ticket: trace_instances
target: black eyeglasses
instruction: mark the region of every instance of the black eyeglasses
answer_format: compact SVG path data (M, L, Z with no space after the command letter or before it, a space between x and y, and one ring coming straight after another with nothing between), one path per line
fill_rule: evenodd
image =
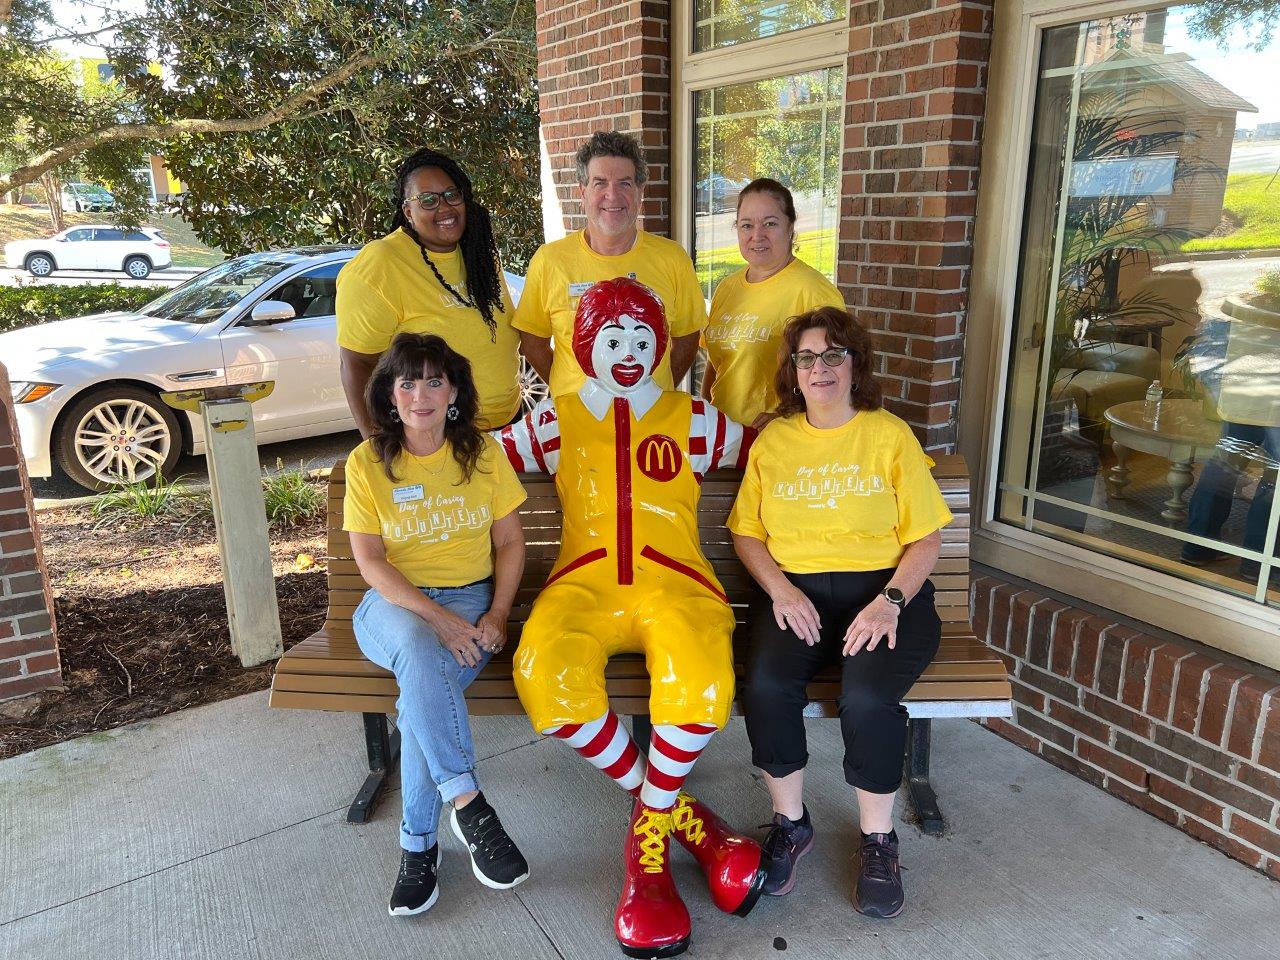
M427 192L406 198L406 202L417 201L425 210L433 210L439 207L441 200L451 206L460 206L464 200L462 192L454 187L439 193Z
M792 363L799 369L808 369L814 366L820 356L826 367L837 367L841 365L850 352L846 347L832 347L818 354L807 350L791 354Z

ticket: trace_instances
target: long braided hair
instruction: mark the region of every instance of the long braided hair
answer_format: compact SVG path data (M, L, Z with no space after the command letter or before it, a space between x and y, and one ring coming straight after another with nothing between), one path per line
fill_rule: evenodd
M465 303L468 298L459 296L445 280L422 246L421 241L404 212L408 178L420 168L437 168L451 178L463 195L466 213L466 224L460 243L470 304L478 310L489 330L491 341L496 341L497 324L493 313L503 311L502 283L496 246L493 236L490 213L474 197L471 180L451 157L429 148L423 148L408 156L397 169L396 205L391 229L401 228L419 244L426 265L444 287Z

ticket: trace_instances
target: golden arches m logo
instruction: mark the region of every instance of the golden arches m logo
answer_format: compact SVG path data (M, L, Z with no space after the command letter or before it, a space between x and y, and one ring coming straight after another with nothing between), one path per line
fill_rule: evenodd
M683 462L683 456L677 442L671 437L659 434L645 437L637 447L636 458L638 467L644 475L658 482L667 482L675 478L680 472Z

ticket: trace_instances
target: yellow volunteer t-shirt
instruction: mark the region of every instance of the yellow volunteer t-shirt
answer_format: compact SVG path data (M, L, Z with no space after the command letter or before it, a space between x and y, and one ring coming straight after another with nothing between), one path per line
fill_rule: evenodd
M485 435L484 448L469 483L461 484L462 473L448 442L432 455L418 458L402 450L392 466L397 479L390 481L368 440L357 446L346 461L346 487L343 530L382 536L388 561L414 585L437 587L462 586L488 577L493 574L492 523L508 515L527 498L524 490L496 441Z
M844 309L844 298L828 278L797 258L773 276L756 283L748 281L746 266L723 280L717 288L711 304L710 321L704 333L704 342L717 374L711 392L711 403L733 420L750 425L761 413L772 410L778 404L774 386L784 326L791 317L826 305Z
M368 244L338 274L336 304L338 345L363 354L383 354L397 334L407 332L439 335L470 361L479 397L479 424L483 430L509 424L518 411L520 400L518 354L519 336L511 324L515 312L503 281L503 311L493 313L497 326L494 340L478 309L463 304L446 291L422 260L422 247L401 229ZM454 289L466 295L465 271L460 248L448 254L427 253L442 275Z
M589 248L582 230L541 246L532 259L513 325L517 330L553 340L555 348L550 387L553 397L578 390L586 379L572 351L572 338L578 299L594 282L630 276L654 290L663 305L671 339L700 332L706 325L705 303L690 258L678 243L640 230L632 250L619 256L602 256ZM663 389L673 389L669 347L653 377Z
M953 518L930 471L933 464L905 422L885 410L859 412L849 423L834 429L811 427L803 413L770 422L752 446L743 480L727 525L733 533L762 540L782 571L794 573L883 570L897 566L906 546L947 525Z

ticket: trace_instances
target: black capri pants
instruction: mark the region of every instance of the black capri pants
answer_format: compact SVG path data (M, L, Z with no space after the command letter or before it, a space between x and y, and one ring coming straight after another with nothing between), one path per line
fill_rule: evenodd
M806 687L822 667L839 663L842 668L842 689L839 701L839 715L845 749L844 772L848 784L872 793L894 793L901 783L908 711L899 703L936 655L942 627L934 606L934 587L928 580L900 613L894 650L882 638L874 650L864 648L851 658L842 655L844 633L857 614L887 586L895 570L785 575L813 602L822 623L821 640L811 648L791 630L779 630L769 596L758 589L749 610L750 647L744 708L753 764L777 779L804 768L809 760L802 711L808 702Z

